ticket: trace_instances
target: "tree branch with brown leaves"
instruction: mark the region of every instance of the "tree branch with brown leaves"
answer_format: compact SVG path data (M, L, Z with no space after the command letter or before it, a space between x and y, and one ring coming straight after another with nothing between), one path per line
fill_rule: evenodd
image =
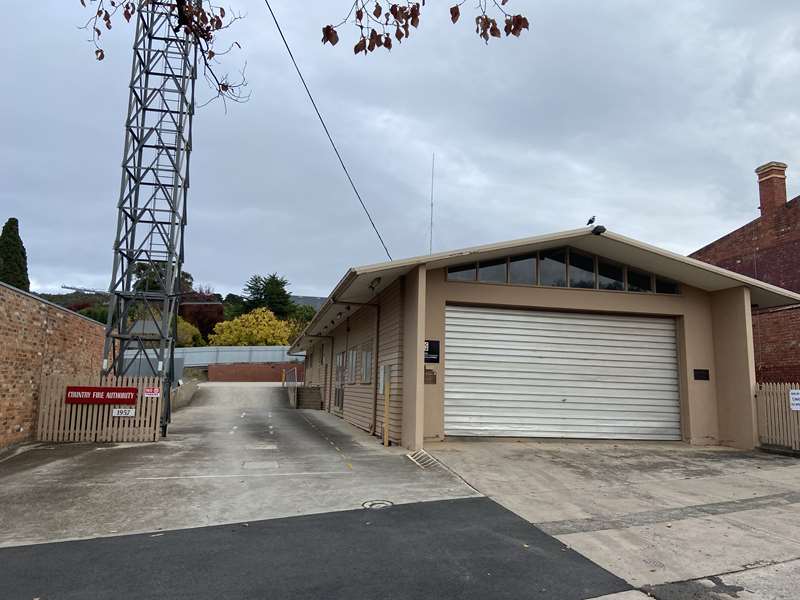
M393 37L399 43L409 38L412 32L419 27L422 10L425 6L425 0L417 1L391 2L387 0L356 0L352 3L349 13L336 25L331 24L322 27L322 44L330 43L334 47L339 41L339 29L345 25L351 25L358 31L358 39L353 48L355 54L367 54L381 47L391 51L393 44ZM476 34L488 44L491 37L500 38L502 34L497 19L503 20L505 36L519 37L524 30L529 30L529 21L523 14L511 14L505 8L510 0L477 0L475 6L476 14L475 18ZM467 1L463 0L450 8L450 17L453 24L457 23L461 16L461 8Z
M233 77L227 73L222 74L220 57L226 56L235 48L241 48L238 42L234 42L224 50L220 51L216 47L217 37L219 33L229 28L244 16L215 4L210 0L175 0L169 5L171 25L175 33L183 32L197 45L203 66L203 76L214 94L204 105L220 98L226 106L228 101L240 103L248 100L250 94L246 92L247 82L245 72L246 66L240 70L237 76ZM89 42L94 46L96 59L102 61L105 57L105 51L101 43L104 30L110 30L121 15L127 24L139 16L141 7L151 0L79 0L82 6L93 11L92 15L81 28L90 32Z

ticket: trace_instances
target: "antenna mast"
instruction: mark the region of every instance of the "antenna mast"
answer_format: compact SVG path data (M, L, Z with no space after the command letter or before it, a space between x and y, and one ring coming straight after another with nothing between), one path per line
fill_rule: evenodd
M184 249L183 243L188 188L197 57L197 46L188 34L174 22L174 0L150 0L139 4L134 47L121 182L112 276L109 288L110 298L102 375L125 376L137 362L143 366L135 374L159 376L162 380L164 410L161 417L161 431L164 436L170 417L169 393L174 377L174 350Z
M435 151L432 156L431 184L430 199L430 235L429 254L432 255L433 241L434 209L434 187L435 165Z

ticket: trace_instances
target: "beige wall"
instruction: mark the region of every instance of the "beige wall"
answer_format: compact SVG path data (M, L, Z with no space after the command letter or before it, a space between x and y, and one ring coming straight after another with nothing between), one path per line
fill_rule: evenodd
M733 409L728 418L739 423L744 396L750 394L746 376L733 381L727 378L730 370L746 368L747 348L752 346L749 321L739 312L734 316L728 316L727 311L741 308L743 289L733 292L739 303L731 307L729 302L713 302L711 294L683 285L681 295L635 294L609 291L501 285L479 283L447 282L443 268L427 272L427 293L425 339L438 339L441 343L441 363L427 367L436 371L436 383L425 385L425 438L432 439L443 437L443 391L446 341L444 327L446 303L542 309L584 311L617 314L672 316L677 320L683 436L686 441L702 445L720 443L720 428L717 399L720 392L725 399L724 409ZM726 357L723 361L715 360L719 348L715 346L715 313L719 313L723 321L728 318L738 319L738 323L721 343L726 347ZM748 441L739 433L735 436L726 433L725 439L739 447L753 447L752 440ZM709 369L711 381L694 381L693 369ZM752 424L741 427L753 429ZM726 399L736 397L736 402Z
M697 445L725 444L748 449L757 444L755 411L752 393L755 382L749 292L745 287L709 294L684 284L681 295L643 294L593 290L535 287L446 281L444 269L428 270L419 266L384 292L379 299L381 310L377 360L381 367L389 363L392 367L392 398L390 424L392 440L412 449L421 447L424 439L443 439L443 400L446 341L444 320L446 304L483 305L501 307L675 317L678 336L682 428L684 440ZM344 323L333 332L335 353L375 339L375 310L362 308L350 318L350 332ZM347 390L343 418L364 429L371 430L375 398L354 390ZM441 340L440 363L424 365L423 344L426 339ZM695 381L694 369L709 369L711 381ZM378 394L377 411L378 433L382 427L383 396ZM424 384L426 367L434 371L435 383ZM327 346L325 361L330 360Z
M375 369L390 368L389 438L394 443L400 443L402 434L403 335L404 319L403 300L403 280L398 280L381 293L374 305L367 306L351 305L350 312L343 308L341 322L332 332L330 338L319 338L309 351L310 358L306 381L310 385L322 386L323 408L365 431L382 433L384 418L384 398L382 390L377 390L378 379ZM343 410L336 409L333 405L333 390L335 386L335 354L357 349L355 382L349 383L345 378ZM362 379L362 352L366 347L373 350L373 367L370 371L369 382Z
M402 444L410 450L422 449L425 418L425 402L423 348L425 338L426 308L426 268L420 265L405 276L403 343L404 350L403 405L403 423Z
M713 320L719 411L719 436L721 444L745 448L753 447L758 444L755 397L755 366L752 330L750 292L746 287L712 293Z

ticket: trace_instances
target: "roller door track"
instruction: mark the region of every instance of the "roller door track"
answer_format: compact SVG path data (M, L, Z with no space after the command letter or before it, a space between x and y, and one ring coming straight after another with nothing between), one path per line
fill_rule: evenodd
M676 328L675 319L446 306L444 433L451 436L496 436L668 440L681 440Z

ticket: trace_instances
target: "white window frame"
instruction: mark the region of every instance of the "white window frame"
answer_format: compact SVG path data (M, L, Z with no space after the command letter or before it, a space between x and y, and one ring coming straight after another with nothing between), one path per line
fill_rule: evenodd
M352 348L347 351L346 362L346 384L351 385L357 383L357 363L358 351L356 348Z
M373 350L371 344L362 348L361 357L361 384L368 384L372 383L373 357Z

